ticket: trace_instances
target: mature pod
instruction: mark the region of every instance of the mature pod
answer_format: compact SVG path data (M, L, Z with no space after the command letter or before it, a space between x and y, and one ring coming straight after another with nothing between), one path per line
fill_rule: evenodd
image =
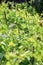
M6 17L6 12L4 10L4 16L6 23L6 25L8 21Z

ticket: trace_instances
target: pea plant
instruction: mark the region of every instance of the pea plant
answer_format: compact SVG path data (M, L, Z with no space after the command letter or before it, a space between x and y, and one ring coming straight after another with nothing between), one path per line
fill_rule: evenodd
M33 9L30 7L27 8L25 5L24 8L20 8L23 6L21 4L17 4L14 8L13 6L12 9L9 9L8 6L7 8L8 4L2 3L2 5L0 5L0 65L43 65L43 22L40 21L40 18L38 14L36 12L35 14L35 10L33 14L32 10L33 12Z

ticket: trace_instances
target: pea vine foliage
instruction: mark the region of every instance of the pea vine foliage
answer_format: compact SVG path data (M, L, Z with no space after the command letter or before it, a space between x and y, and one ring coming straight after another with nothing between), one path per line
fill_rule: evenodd
M12 7L11 11L10 9L8 9L7 5L9 4L2 3L4 4L0 5L0 65L43 65L43 24L41 27L40 22L41 24L40 19L40 18L37 13L33 15L32 14L32 13L28 12L32 10L30 9L29 7L27 12L27 8L25 5L23 9L21 9L21 5L19 4L15 6L17 7Z

